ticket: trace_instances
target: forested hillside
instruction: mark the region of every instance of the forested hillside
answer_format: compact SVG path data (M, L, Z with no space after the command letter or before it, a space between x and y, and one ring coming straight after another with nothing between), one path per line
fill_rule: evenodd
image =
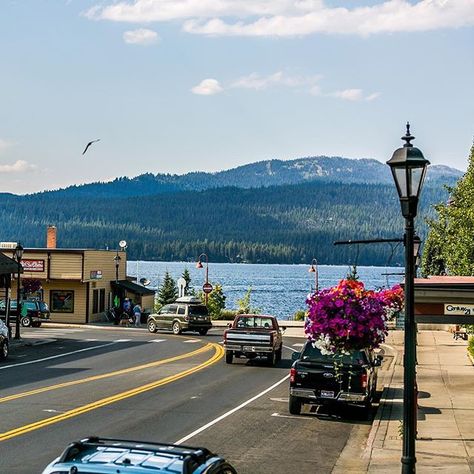
M165 260L194 260L202 252L207 252L210 261L230 262L295 263L308 262L315 256L321 264L338 264L355 263L357 249L353 246L333 246L333 240L402 236L403 228L398 198L393 184L353 184L313 182L309 183L253 189L242 189L230 187L195 192L180 192L149 196L115 198L71 196L48 193L26 196L0 195L0 217L2 224L0 241L16 241L20 235L25 247L44 247L46 226L52 224L58 227L58 246L73 248L116 248L118 240L126 239L130 259ZM392 250L390 245L361 246L358 264L402 263L400 246L391 259ZM430 204L446 200L447 195L441 186L427 183L423 191L423 199L417 222L419 232L424 233L424 217L428 216Z
M287 161L277 160L269 160L253 163L214 173L193 172L182 175L160 174L155 175L148 173L133 178L121 177L107 183L93 183L70 187L53 192L58 196L105 197L120 197L145 196L183 191L195 191L223 187L253 188L315 182L326 183L330 182L371 184L393 184L392 177L388 166L374 159L352 159L337 157L316 156ZM436 165L430 167L427 178L432 184L455 180L462 175L461 171L446 166Z

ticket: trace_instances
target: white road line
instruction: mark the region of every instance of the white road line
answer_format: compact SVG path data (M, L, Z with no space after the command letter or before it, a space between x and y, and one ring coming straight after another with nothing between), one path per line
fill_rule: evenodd
M116 343L129 342L132 340L130 339L118 339L114 341Z
M150 342L156 342L154 343L166 342L166 340L162 339L155 339L147 341Z
M294 347L301 347L299 348L303 347L304 344L302 343L296 343L291 345Z
M264 395L269 392L288 379L290 376L289 374L277 382L260 393L234 408L215 419L198 429L177 441L174 443L179 445L187 441L222 420L236 412Z
M94 342L99 340L95 338L91 338L89 339L84 339L84 341L89 342Z
M273 413L271 416L273 417L286 418L301 420L313 420L314 422L314 418L297 416L285 415L284 415L277 413Z
M21 363L13 364L5 366L1 366L0 369L1 370L9 368L32 364L45 361L63 357L74 354L92 350L109 346L115 344L115 341L110 343L104 344L97 346L95 346L74 351L67 353L59 354L52 356L44 358Z
M294 349L291 347L284 345L283 346L283 347L294 352L301 352L298 350Z
M198 339L191 339L189 340L183 341L183 343L197 343L202 341Z

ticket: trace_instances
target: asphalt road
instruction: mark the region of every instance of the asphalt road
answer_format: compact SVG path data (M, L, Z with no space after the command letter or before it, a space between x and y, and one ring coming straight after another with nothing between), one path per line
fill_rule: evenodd
M278 473L330 473L342 450L353 433L360 432L361 425L368 428L369 422L350 419L350 414L316 412L308 407L302 416L290 416L288 412L288 376L292 352L301 346L302 339L285 338L283 360L275 367L242 359L229 366L224 363L221 345L222 335L220 330L214 330L204 337L189 334L176 336L163 332L151 334L144 329L108 328L42 328L23 329L23 338L37 337L45 340L46 344L15 347L8 361L0 363L0 473L39 473L70 442L90 435L181 443L195 446L203 445L227 458L240 473L255 474Z

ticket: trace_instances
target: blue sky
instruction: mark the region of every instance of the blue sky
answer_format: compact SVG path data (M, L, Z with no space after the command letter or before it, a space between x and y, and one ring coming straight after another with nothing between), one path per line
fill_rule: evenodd
M332 0L1 0L0 11L0 192L26 193L144 173L183 173L196 170L215 171L266 159L287 159L324 154L353 158L370 157L385 162L400 144L405 122L410 119L416 144L431 162L465 169L474 134L474 32L474 0L354 0L350 2ZM101 138L82 156L86 142Z

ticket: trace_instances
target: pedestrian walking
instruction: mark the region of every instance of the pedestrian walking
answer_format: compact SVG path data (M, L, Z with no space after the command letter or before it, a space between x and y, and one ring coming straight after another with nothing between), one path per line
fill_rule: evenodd
M135 327L140 327L142 309L139 303L138 303L134 306L133 310L135 321Z

